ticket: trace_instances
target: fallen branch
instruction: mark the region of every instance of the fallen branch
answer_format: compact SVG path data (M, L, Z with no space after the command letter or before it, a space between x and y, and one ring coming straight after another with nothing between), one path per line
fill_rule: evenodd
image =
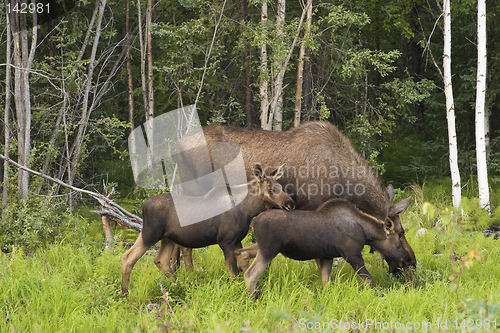
M131 213L113 201L107 196L94 192L78 188L68 184L60 180L41 173L24 166L1 154L0 153L0 158L9 162L18 168L26 171L37 176L38 176L74 191L86 194L92 197L98 201L100 206L99 210L92 212L108 216L122 226L140 231L142 230L142 219L139 217Z

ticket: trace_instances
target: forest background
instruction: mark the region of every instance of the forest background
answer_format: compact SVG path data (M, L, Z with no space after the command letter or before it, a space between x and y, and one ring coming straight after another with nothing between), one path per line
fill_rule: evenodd
M202 124L217 123L226 125L260 127L262 95L259 91L263 81L275 82L280 69L285 68L278 108L282 113L282 130L293 127L298 63L303 65L301 121L319 119L331 121L348 136L365 158L378 167L383 179L398 186L449 176L446 112L441 72L443 39L440 3L425 1L334 1L314 2L310 31L306 33L303 13L306 3L286 2L285 21L276 24L281 2L270 2L267 22L261 19L261 1L162 1L151 3L151 12L146 1L130 2L128 11L122 0L92 3L85 1L68 2L65 16L39 24L36 40L28 22L27 27L20 26L19 41L22 62L28 54L32 62L29 75L30 129L24 134L30 149L22 151L19 133L27 123L12 97L6 106L6 87L3 81L0 98L4 112L11 113L8 127L2 126L2 135L10 129L9 155L34 169L81 187L100 187L102 177L116 184L122 195L130 194L134 187L127 149L127 138L130 128L142 124L146 119L196 102ZM477 51L475 44L477 20L476 3L472 1L458 1L452 5L452 68L460 171L465 178L476 173L474 116ZM488 164L491 181L497 182L500 171L500 147L497 73L500 67L496 42L499 6L487 3L487 32L488 64L486 112L489 117L488 148ZM0 44L0 75L6 75L7 42L5 4L0 4L2 8ZM262 72L261 47L266 44L269 67ZM47 192L54 184L34 184L38 194ZM299 61L300 48L303 44L306 56ZM52 195L64 193L63 189L51 188ZM146 26L149 12L152 24ZM10 170L12 179L18 171ZM269 89L272 99L274 87ZM129 100L129 88L133 101Z

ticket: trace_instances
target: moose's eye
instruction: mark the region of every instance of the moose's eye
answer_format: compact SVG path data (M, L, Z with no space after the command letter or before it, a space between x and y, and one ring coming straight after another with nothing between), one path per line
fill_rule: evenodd
M405 231L404 230L399 233L399 237L403 237L405 235Z

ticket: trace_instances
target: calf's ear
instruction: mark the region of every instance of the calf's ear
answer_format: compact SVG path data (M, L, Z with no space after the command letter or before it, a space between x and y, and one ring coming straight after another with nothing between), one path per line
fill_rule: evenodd
M282 165L272 172L271 172L270 176L274 179L277 180L283 177L285 172L286 164L284 164Z
M412 196L407 197L407 198L400 201L392 206L391 207L389 211L389 216L392 216L399 215L405 212L410 202L411 202Z
M261 181L265 178L264 173L262 166L260 164L256 164L253 171L254 175L257 179Z
M387 235L391 235L389 234L394 233L394 225L393 221L390 218L386 218L384 222L384 224L385 230Z

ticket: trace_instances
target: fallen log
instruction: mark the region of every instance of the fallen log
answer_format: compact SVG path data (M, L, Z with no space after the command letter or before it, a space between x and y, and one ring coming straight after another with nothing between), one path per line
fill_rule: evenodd
M110 199L112 193L105 195L87 190L81 189L68 184L60 180L33 170L20 164L5 156L0 153L0 158L7 161L18 168L45 179L77 192L89 195L98 201L99 205L99 209L93 212L100 214L101 218L104 216L114 220L121 226L140 231L142 230L142 218L139 217L131 213Z

